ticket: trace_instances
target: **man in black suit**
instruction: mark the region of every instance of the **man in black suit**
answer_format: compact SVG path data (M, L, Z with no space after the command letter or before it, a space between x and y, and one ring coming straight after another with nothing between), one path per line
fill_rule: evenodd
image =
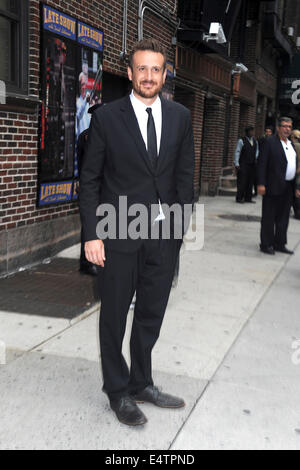
M261 251L270 255L274 255L276 251L288 254L294 253L286 248L287 240L287 232L289 223L290 213L294 198L295 190L296 164L296 152L294 147L289 139L292 131L292 121L289 117L284 117L279 120L276 135L267 139L264 144L258 160L258 193L263 196L263 205L261 235Z
M253 188L255 181L256 164L259 151L258 143L254 137L254 126L248 126L245 130L245 137L238 141L235 153L235 164L237 175L237 194L236 199L237 203L255 203L252 200L253 192Z
M161 407L178 408L185 406L182 399L163 393L154 385L152 377L151 352L158 338L168 301L184 229L179 238L175 236L175 224L170 232L170 237L164 237L164 228L165 207L178 203L181 208L193 205L194 150L192 125L189 111L179 104L164 99L159 95L166 78L166 53L158 41L150 39L136 44L129 58L128 76L134 87L130 96L109 104L94 113L89 134L86 158L81 172L80 191L80 208L86 243L85 250L87 259L99 266L99 285L101 300L100 331L101 358L104 383L103 389L108 395L111 407L121 422L130 425L140 425L148 421L136 403L149 402ZM157 227L156 236L149 237L150 224L146 231L148 236L132 237L124 232L124 219L128 230L133 217L126 219L127 213L119 198L125 196L129 207L135 204L142 204L146 209L155 208L149 217L152 228ZM136 301L130 344L131 362L130 372L122 353L122 346L126 325L127 314L135 291ZM108 204L114 208L118 218L116 225L107 223L113 227L106 238L103 225L98 224L97 207L103 208L101 222Z

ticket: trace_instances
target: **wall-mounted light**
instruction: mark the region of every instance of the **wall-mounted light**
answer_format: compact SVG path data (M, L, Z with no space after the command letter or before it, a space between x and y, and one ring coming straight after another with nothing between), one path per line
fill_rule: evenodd
M249 69L242 63L237 63L236 62L235 67L232 71L233 76L235 74L239 74L248 72Z
M209 34L203 34L203 40L207 42L211 41L215 41L219 44L223 44L227 42L227 40L221 23L212 22L210 26Z

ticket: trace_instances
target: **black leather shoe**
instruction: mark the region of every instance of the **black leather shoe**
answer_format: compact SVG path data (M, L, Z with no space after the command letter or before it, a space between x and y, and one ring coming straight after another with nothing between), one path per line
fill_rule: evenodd
M96 265L90 264L92 265L80 265L80 269L79 270L81 274L84 274L93 276L97 276L97 274L98 274Z
M126 396L116 400L110 400L110 405L112 409L116 414L117 417L120 422L129 426L133 426L144 425L147 421L146 417L138 407L133 399L128 396Z
M250 200L245 200L245 204L246 203L256 204L256 201Z
M148 386L141 392L132 396L133 400L137 403L141 403L148 402L153 404L159 407L166 408L180 408L185 406L185 402L180 398L170 395L161 392L157 387L153 386Z
M260 248L261 252L262 252L269 255L275 255L275 251L273 247L262 247Z
M290 255L294 255L294 252L290 250L289 250L284 246L282 247L275 247L275 251Z

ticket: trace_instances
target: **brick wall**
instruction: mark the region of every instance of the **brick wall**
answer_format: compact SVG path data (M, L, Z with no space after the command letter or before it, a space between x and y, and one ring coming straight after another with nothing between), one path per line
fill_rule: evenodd
M217 190L219 179L223 165L224 144L225 138L225 128L224 124L226 120L226 102L225 98L220 96L221 97L214 97L210 99L206 99L204 114L204 128L202 152L202 168L201 175L202 179L201 186L201 191L206 194L211 195L215 195Z
M196 90L195 97L192 109L192 114L194 134L195 152L195 180L194 178L195 193L196 197L199 195L201 183L201 170L202 172L201 163L201 158L203 138L203 129L204 115L205 99L206 93L202 90Z
M233 101L231 109L231 124L229 132L228 153L227 165L229 166L233 165L234 157L236 146L239 136L240 111L240 102L237 100L233 100Z
M193 124L194 137L195 155L195 173L194 180L195 196L198 197L200 190L201 162L202 144L203 133L204 105L206 92L196 87L190 89L186 89L176 85L175 92L175 100L187 107L190 111Z

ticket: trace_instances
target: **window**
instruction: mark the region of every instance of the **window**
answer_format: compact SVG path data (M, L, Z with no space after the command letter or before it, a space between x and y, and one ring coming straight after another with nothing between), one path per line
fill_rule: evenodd
M1 46L0 51L0 80L5 82L7 91L9 96L23 95L27 95L28 76L28 25L28 0L0 0L0 42Z

